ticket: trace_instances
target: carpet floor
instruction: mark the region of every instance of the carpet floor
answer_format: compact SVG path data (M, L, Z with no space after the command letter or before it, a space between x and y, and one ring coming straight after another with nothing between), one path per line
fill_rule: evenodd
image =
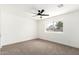
M79 49L77 48L75 48L67 46L53 42L48 41L40 39L35 39L33 40L26 41L19 43L17 43L5 46L0 50L0 55L79 55Z

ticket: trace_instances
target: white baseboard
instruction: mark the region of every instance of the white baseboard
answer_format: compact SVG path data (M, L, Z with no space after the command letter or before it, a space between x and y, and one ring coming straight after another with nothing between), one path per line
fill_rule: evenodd
M9 45L22 42L30 40L35 39L36 39L36 37L33 37L29 38L25 38L18 41L17 39L16 41L3 44L2 43L1 49L2 47L3 46ZM26 39L27 39L28 40L26 40Z
M53 40L43 37L42 37L39 39L48 40L49 41L58 43L64 45L76 48L79 48L78 46L74 46L66 43L61 43L63 42Z

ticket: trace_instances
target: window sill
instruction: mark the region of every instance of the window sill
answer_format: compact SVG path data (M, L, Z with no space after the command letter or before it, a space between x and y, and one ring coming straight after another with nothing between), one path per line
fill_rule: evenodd
M60 32L48 31L44 31L47 33L62 33L64 32Z

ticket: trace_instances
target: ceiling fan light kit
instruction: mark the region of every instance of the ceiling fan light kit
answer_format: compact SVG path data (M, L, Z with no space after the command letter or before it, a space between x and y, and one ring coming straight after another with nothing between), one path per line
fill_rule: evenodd
M63 4L60 4L56 7L60 8L64 6Z

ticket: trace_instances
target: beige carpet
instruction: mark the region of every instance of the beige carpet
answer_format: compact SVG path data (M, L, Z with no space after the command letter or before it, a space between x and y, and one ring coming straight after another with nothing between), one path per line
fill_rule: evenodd
M70 47L68 46L63 45L56 43L44 40L40 39L33 39L35 40L31 40L19 43L6 46L4 46L1 50L1 55L79 55L79 49Z

